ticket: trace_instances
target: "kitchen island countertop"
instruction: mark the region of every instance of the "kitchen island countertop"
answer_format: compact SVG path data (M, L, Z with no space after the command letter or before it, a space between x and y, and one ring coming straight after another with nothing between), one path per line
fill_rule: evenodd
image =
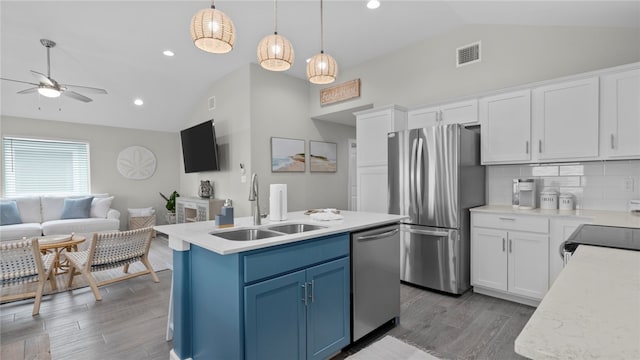
M263 224L258 226L262 228L293 223L301 223L318 225L327 227L322 229L293 234L283 235L259 240L241 241L227 240L209 233L222 232L256 227L252 223L252 217L242 217L234 219L234 227L221 229L215 226L215 221L207 221L155 226L154 230L169 235L169 246L176 251L182 249L186 243L196 245L219 254L225 255L263 248L345 232L351 232L398 222L407 216L364 212L343 211L339 212L344 218L340 220L324 221L312 220L309 215L304 215L303 211L288 213L287 221L270 221L262 219Z
M557 359L640 359L640 252L582 245L575 252L518 337L515 342L515 352L529 358L538 360Z

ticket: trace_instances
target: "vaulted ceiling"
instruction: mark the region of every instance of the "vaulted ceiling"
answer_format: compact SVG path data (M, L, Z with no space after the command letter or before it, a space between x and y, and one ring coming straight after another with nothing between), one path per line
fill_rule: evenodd
M0 77L35 82L29 70L47 73L46 50L39 42L43 37L58 43L51 51L51 77L62 83L105 88L109 95L86 94L95 100L85 104L65 96L55 99L45 98L36 94L15 94L30 85L2 81L0 111L2 115L177 132L182 127L211 83L233 70L256 60L256 47L261 38L273 32L273 1L216 1L216 7L231 17L237 30L236 45L232 52L224 55L206 53L194 47L189 32L190 19L196 12L211 5L206 1L4 1L0 1ZM335 57L341 68L347 68L413 43L470 24L508 24L550 26L554 25L640 28L640 1L415 1L381 0L382 6L375 10L366 9L365 1L326 0L325 5L325 51ZM293 43L296 59L289 75L305 79L305 59L320 51L320 8L318 0L279 0L278 5L279 32ZM168 48L176 55L168 58L161 53ZM133 105L134 98L144 99L144 106Z

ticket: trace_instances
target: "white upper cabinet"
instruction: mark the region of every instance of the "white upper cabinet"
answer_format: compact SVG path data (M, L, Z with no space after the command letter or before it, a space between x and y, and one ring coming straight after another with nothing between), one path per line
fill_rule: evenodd
M599 152L599 81L598 77L594 77L575 81L564 82L533 89L533 119L535 159L545 161L568 160L582 160L597 159Z
M408 116L408 129L428 127L436 125L443 125L459 123L465 124L478 122L478 99L457 102L436 106L417 109L409 111Z
M390 106L383 108L363 111L356 113L356 135L358 150L356 155L358 167L365 166L387 165L387 133L406 129L407 123L407 114L405 109L395 106Z
M640 157L640 70L636 69L601 77L602 94L601 139L601 148L603 157L608 158Z
M479 99L479 115L481 127L482 159L482 164L504 163L527 162L531 160L531 91L527 90L512 92Z

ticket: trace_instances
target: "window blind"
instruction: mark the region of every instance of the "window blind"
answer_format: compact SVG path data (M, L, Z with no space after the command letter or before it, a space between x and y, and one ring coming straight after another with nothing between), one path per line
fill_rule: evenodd
M89 143L7 137L3 137L3 192L5 197L31 195L60 194L68 195L77 194L89 194L90 188Z

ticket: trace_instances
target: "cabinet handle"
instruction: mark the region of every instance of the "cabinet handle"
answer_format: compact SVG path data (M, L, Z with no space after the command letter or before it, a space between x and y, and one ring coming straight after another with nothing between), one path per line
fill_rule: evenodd
M305 306L308 306L308 300L307 302L308 295L307 284L306 282L300 287L304 288L304 295L302 301L303 301Z
M509 252L512 253L512 241L510 238L509 243Z
M500 220L507 221L514 221L517 219L510 217L499 217Z
M440 114L440 120L442 123L443 119L443 112L441 109Z
M614 143L614 134L611 134L610 137L610 143L611 149L614 149L615 148Z
M529 154L529 141L526 141L526 154Z
M543 141L539 140L539 153L542 153L542 142Z
M505 238L502 238L502 250L504 253L506 249L505 248Z
M309 284L311 288L311 303L314 303L315 300L314 295L314 291L315 287L314 284L314 280L312 280L310 284Z

